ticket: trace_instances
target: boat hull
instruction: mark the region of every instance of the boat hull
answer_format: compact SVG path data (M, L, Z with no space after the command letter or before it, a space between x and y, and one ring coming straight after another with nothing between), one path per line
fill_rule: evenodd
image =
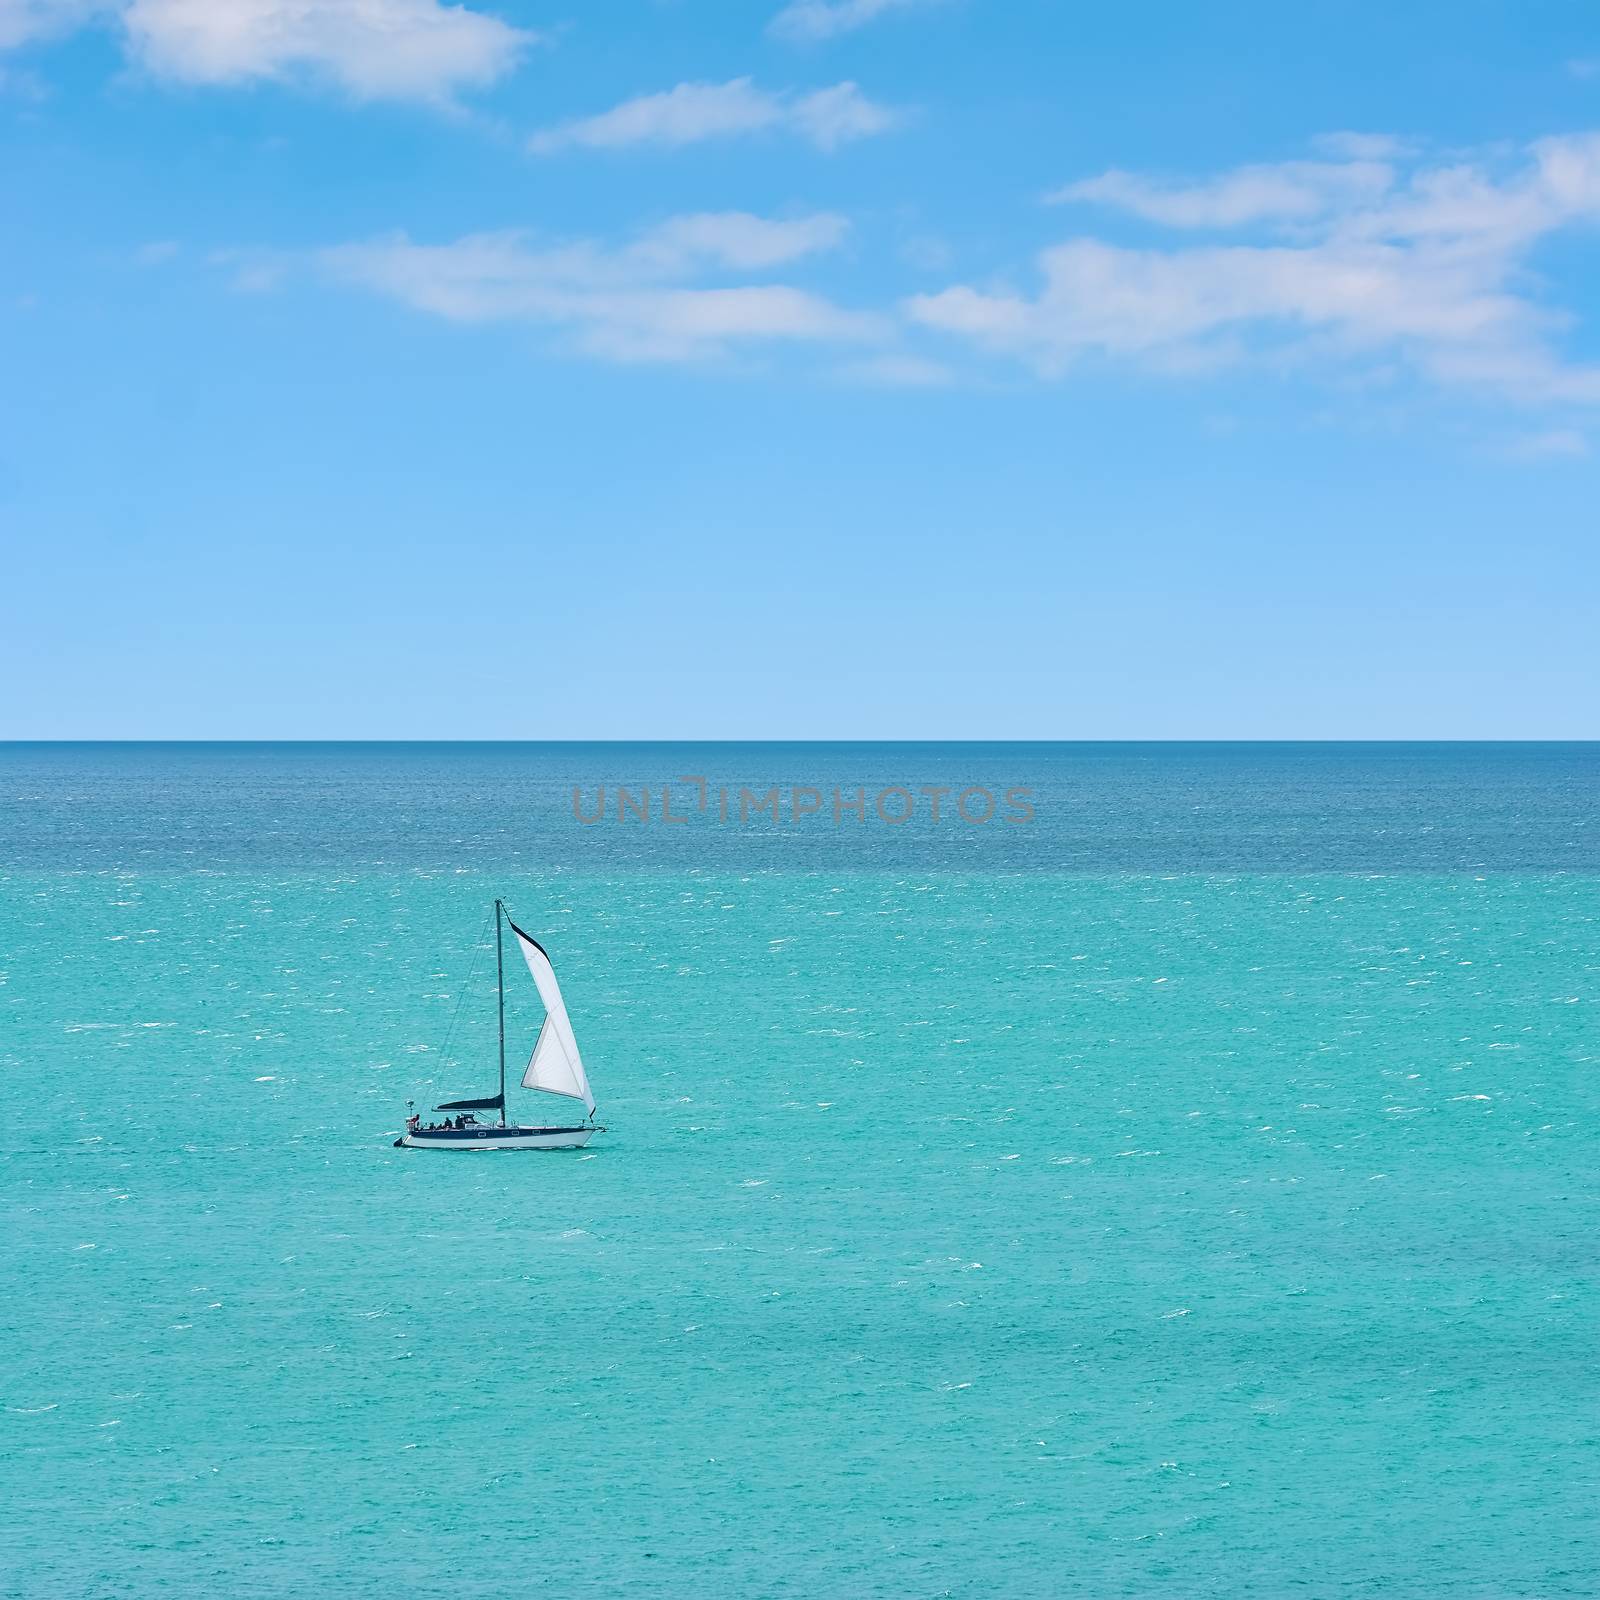
M396 1147L455 1150L556 1149L582 1148L595 1133L603 1130L593 1124L568 1127L502 1127L489 1125L455 1129L419 1130L407 1133L395 1141Z

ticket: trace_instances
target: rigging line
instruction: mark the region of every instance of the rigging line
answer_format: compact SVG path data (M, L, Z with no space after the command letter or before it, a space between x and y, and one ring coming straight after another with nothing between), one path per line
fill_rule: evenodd
M474 937L474 952L467 976L459 993L457 1004L440 1049L441 1066L448 1067L450 1059L448 1052L481 958L485 948L484 933L489 920L487 914Z

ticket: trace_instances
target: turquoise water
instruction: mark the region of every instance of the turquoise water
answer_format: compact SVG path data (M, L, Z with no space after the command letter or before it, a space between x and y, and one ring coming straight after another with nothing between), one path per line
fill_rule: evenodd
M0 1071L4 1071L0 1592L22 1596L296 1595L1251 1596L1590 1596L1600 1590L1595 1275L1600 915L1596 747L428 749L62 749L0 748ZM449 1156L392 1149L405 1101L492 1089L495 1015L483 915L497 892L556 959L609 1131L585 1153ZM706 769L748 779L1031 783L1039 816L1026 828L578 825L569 788ZM540 1013L527 984L511 993L514 1052L529 1048ZM449 1059L441 1046L477 952Z

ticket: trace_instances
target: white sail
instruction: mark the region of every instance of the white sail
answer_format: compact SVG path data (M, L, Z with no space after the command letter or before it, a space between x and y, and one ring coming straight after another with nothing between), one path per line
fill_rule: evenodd
M591 1116L596 1107L553 968L543 949L514 926L510 925L548 1013L522 1080L522 1086L581 1100Z

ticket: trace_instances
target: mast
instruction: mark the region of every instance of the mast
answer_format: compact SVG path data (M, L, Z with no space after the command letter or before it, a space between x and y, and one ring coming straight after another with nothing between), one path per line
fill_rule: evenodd
M503 911L502 902L497 898L495 902L496 919L497 975L498 994L500 1126L506 1126L505 1107L505 1032L504 1009L503 935L502 930Z

